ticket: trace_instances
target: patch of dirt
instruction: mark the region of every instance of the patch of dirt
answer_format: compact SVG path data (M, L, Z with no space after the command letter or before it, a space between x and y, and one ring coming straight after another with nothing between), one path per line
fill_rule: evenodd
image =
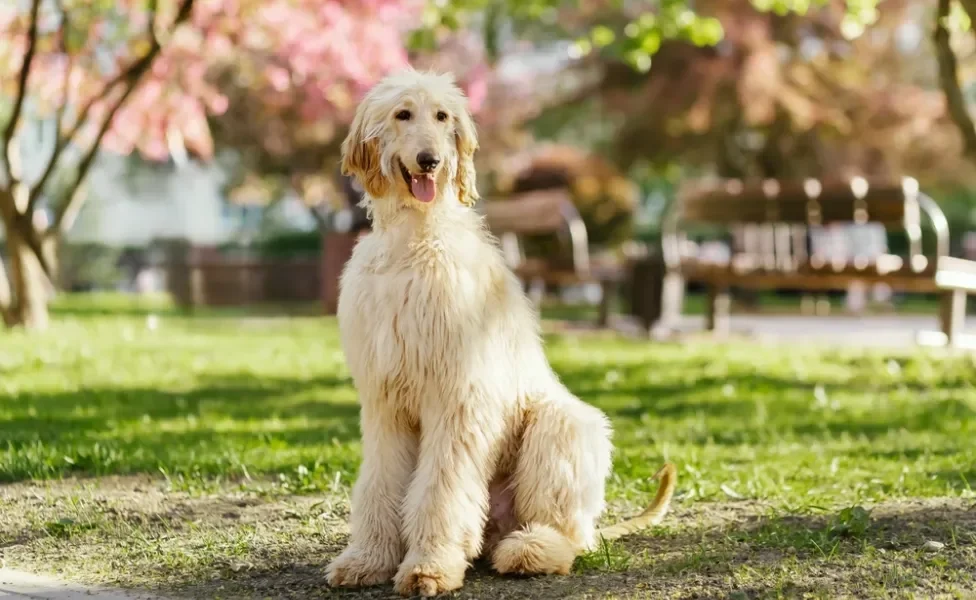
M865 512L788 513L761 502L677 504L661 529L631 537L580 558L575 574L566 577L502 578L480 563L473 567L456 598L788 598L976 597L976 508L971 500L943 498L894 502L865 507ZM206 494L170 491L164 482L146 477L113 478L0 486L0 558L19 569L53 572L88 583L111 584L193 598L395 598L390 586L354 591L332 590L325 585L324 568L345 543L348 506L345 496L285 496L261 485L237 486ZM616 513L627 513L626 507L614 507Z

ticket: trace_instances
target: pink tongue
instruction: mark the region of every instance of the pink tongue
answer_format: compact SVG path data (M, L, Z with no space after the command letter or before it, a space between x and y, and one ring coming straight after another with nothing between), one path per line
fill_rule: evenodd
M436 184L433 177L425 175L411 177L411 192L417 199L423 202L430 202L434 199L436 192Z

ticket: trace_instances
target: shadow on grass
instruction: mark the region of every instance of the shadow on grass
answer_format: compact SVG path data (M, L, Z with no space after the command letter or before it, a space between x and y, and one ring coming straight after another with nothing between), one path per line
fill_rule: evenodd
M559 374L566 386L583 400L601 406L614 420L632 422L647 418L657 421L672 422L701 417L723 426L712 427L690 442L738 445L761 443L774 429L780 437L820 438L846 435L874 439L898 430L943 432L952 430L956 423L976 421L976 406L966 398L972 394L971 382L947 379L936 386L913 381L873 382L860 380L828 382L819 400L816 382L752 372L732 372L720 375L695 374L705 371L709 363L703 361L700 365L681 363L688 375L684 380L649 381L647 375L650 371L647 365L630 365L613 368L620 383L611 385L607 383L607 367L562 369ZM859 396L868 404L849 406L841 403L828 410L817 409L817 402L827 404L834 395ZM918 395L910 401L900 400L886 408L869 404L907 391ZM614 402L614 397L627 400Z
M332 376L305 378L276 378L243 374L208 377L184 390L149 388L91 388L74 391L34 391L17 394L17 405L28 408L0 421L0 454L7 452L6 468L0 470L0 481L13 481L71 473L89 474L155 472L172 457L185 457L191 465L195 448L200 450L197 462L206 457L215 464L202 468L220 475L220 467L230 468L233 453L257 447L264 453L284 448L299 450L331 443L349 444L359 439L358 406L351 398L338 402L329 398L338 393L353 395L350 380Z
M829 597L882 597L893 593L926 595L973 589L971 574L976 568L976 511L957 501L946 504L887 505L879 513L852 520L835 515L736 515L717 524L695 525L696 507L682 511L684 526L672 533L633 537L612 547L605 563L600 552L578 560L574 575L524 578L498 576L480 561L468 573L465 586L454 598L587 598L614 596L701 598ZM296 557L284 549L253 559L254 569L220 572L212 581L184 581L179 589L194 596L209 597L217 590L238 597L315 598L393 598L391 585L354 591L330 590L324 582L324 566L343 546L332 539L317 554ZM935 553L924 548L931 540L946 544Z
M205 306L192 308L179 306L169 294L155 294L146 296L109 292L94 292L92 293L77 293L58 296L50 306L50 311L53 317L142 317L153 315L160 317L183 317L230 318L252 316L273 316L322 315L322 304L314 301L276 302L269 302L237 306Z
M290 462L321 448L323 458L356 463L356 451L348 449L359 439L358 409L350 379L331 376L303 378L269 377L244 373L197 378L184 389L100 387L77 390L28 391L17 394L11 414L0 423L0 482L75 473L102 474L157 472L162 464L199 470L202 474L223 475L249 460L239 458L241 452L262 453L266 467L297 467ZM958 435L957 423L976 421L976 409L963 395L970 392L969 381L949 382L939 387L939 395L921 397L928 388L916 382L874 383L859 380L828 382L829 394L862 395L865 405L827 410L816 409L815 384L752 370L696 376L711 367L707 359L689 358L683 362L680 381L673 373L665 381L648 380L649 366L640 364L616 366L620 382L608 386L605 367L577 366L559 373L568 387L582 398L608 412L623 434L648 423L668 425L683 443L736 446L768 444L770 437L820 441L846 436L873 440L901 430ZM919 390L919 399L901 400L888 410L870 404L876 399L905 388ZM874 458L910 459L950 449L908 448ZM957 472L946 476L964 487L976 484L976 477L962 483ZM690 427L688 423L706 420L706 427ZM276 460L274 455L296 457ZM723 391L732 388L731 398Z
M76 305L52 306L51 311L52 316L81 318L98 317L148 317L146 316L215 319L255 317L269 318L276 317L285 318L299 316L320 316L323 312L318 305L302 303L280 304L256 305L244 307L205 307L193 309L170 305L134 304L118 307L91 305Z

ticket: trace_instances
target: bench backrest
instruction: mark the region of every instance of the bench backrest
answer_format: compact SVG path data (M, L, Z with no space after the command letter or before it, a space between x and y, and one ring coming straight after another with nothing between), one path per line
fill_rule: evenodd
M869 181L860 177L845 181L780 181L772 180L745 183L735 180L718 183L697 183L683 188L677 198L676 214L681 221L723 225L744 224L828 225L834 223L879 223L890 229L904 229L919 225L921 219L918 198L918 184L914 179L906 178L899 181Z
M814 180L789 181L773 180L746 182L736 180L696 182L682 187L662 224L664 259L671 269L680 264L685 235L682 224L691 223L718 225L730 229L743 244L742 262L790 270L805 262L820 263L828 259L814 246L814 256L807 255L807 236L823 232L823 227L835 224L872 224L890 230L901 230L907 233L909 244L908 264L916 271L934 263L923 255L922 238L922 217L926 217L935 237L935 256L946 256L949 250L948 222L935 201L919 190L918 182L912 178L872 180L856 177L846 180ZM864 264L863 252L857 251L853 262Z
M573 268L581 276L588 272L589 266L588 241L586 227L576 208L568 191L564 189L548 189L517 194L505 200L486 201L480 207L489 228L500 240L510 266L514 268L524 259L518 240L519 236L554 234L567 241L572 256Z
M508 199L485 202L481 207L490 230L498 234L510 232L521 235L556 233L565 227L567 204L575 212L571 199L565 190L543 190L514 195Z

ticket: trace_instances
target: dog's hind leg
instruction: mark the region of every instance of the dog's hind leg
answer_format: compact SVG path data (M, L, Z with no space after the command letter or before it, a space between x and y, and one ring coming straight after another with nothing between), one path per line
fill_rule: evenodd
M514 476L516 516L521 527L501 540L492 553L492 565L501 573L540 574L565 574L569 572L578 553L594 543L596 520L603 511L605 481L611 467L610 427L606 417L598 410L571 396L566 392L559 402L543 401L530 407Z

